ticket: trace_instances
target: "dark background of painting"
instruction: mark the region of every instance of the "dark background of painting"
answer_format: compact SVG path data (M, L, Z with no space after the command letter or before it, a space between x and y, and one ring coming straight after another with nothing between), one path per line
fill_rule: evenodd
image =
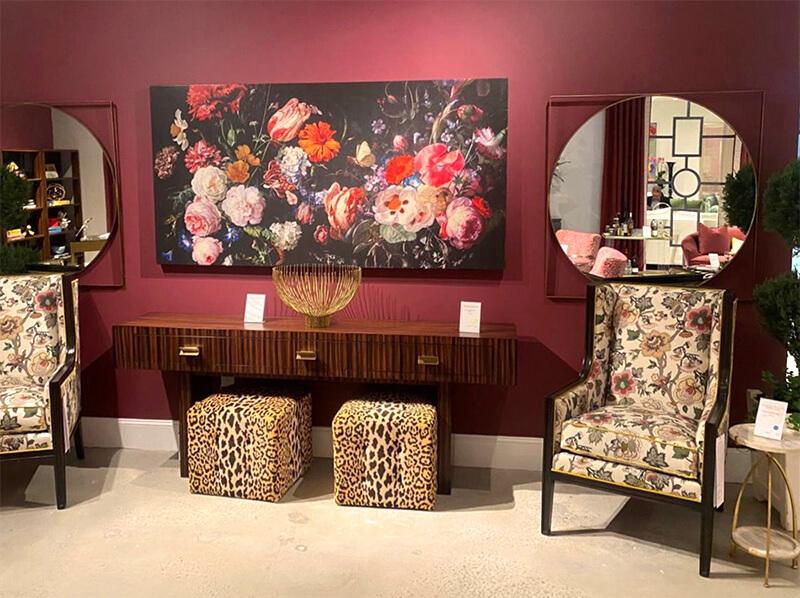
M546 106L550 95L762 89L766 92L761 184L796 155L798 111L798 34L800 7L796 2L594 2L325 2L202 3L1 2L0 61L2 100L114 100L119 108L126 287L121 290L91 290L80 295L84 415L135 418L170 418L175 412L173 381L154 372L114 370L111 355L111 326L152 310L242 315L246 292L267 292L270 314L282 312L268 276L238 271L222 274L164 272L155 257L149 86L208 81L341 81L462 77L507 77L509 81L509 125L506 266L501 274L391 272L368 275L353 308L368 317L457 321L460 300L482 301L484 321L515 322L520 335L518 384L514 389L458 387L453 408L454 431L462 433L534 436L542 434L544 395L571 380L583 357L584 302L548 299L544 286L546 249L560 253L547 219L545 144ZM746 387L759 386L763 366L781 367L786 355L761 328L751 301L740 301L735 342L733 400L734 419L743 415ZM736 259L713 284L746 290L753 282L788 268L789 253L779 239L758 230L746 243L755 247ZM324 426L347 388L324 387L315 397L315 423ZM715 110L738 130L745 129L727 106ZM573 267L564 260L556 265L571 276ZM759 140L746 137L748 147L755 147Z
M346 187L362 187L370 170L351 165L347 158L355 155L357 145L366 139L378 159L383 160L399 154L391 149L395 133L405 134L410 145L409 150L403 153L413 154L411 131L425 132L425 145L429 139L430 126L421 122L428 111L436 116L448 101L451 83L438 86L432 81L407 81L410 90L418 90L420 99L427 88L433 105L429 111L421 107L419 116L402 128L382 113L376 100L389 94L401 100L405 94L404 81L311 84L245 83L248 91L239 105L248 134L253 131L247 124L251 120L262 121L265 103L282 106L292 97L318 107L322 114L310 116L308 122L327 121L336 132L335 139L341 143L340 154L324 164L330 176L319 175L326 170L320 169L314 180L318 191L326 190L335 180ZM152 86L150 93L153 158L162 147L174 145L168 130L178 107L189 126L187 131L191 145L200 138L192 129L201 129L207 140L217 146L225 157L226 148L217 140L219 118L197 121L192 119L186 103L187 86ZM171 176L164 181L153 175L156 218L156 255L160 264L196 266L191 257L191 251L179 248L176 237L167 237L167 228L163 223L167 217L183 213L175 211L167 196L190 185L192 176L183 165L183 151ZM490 192L482 194L498 217L492 228L488 227L477 244L465 252L468 257L456 268L479 269L502 269L504 265L504 215L506 204L505 161L499 161L498 178ZM477 104L485 113L478 126L489 127L496 133L508 128L508 85L505 79L489 79L489 95L480 97L473 82L462 90L459 105ZM322 210L318 210L313 225L305 225L298 247L286 254L285 263L305 263L318 261L314 256L323 254L312 235L316 225L329 223ZM260 175L247 184L257 186L267 199L263 222L294 220L294 207L262 187ZM351 240L339 241L331 239L325 249L349 263L365 266L354 254ZM373 134L371 123L382 118L388 130L381 135ZM252 239L242 231L237 248L243 252ZM251 135L236 142L253 146ZM226 122L239 122L238 117L227 115ZM185 231L180 218L177 224L178 234ZM409 258L411 246L419 242L410 242L404 254ZM164 252L172 251L172 260L164 259ZM387 105L387 110L398 109L400 104ZM266 112L267 118L276 111L270 107ZM237 261L238 266L259 266ZM258 91L255 95L248 93L257 85ZM460 254L454 247L448 247L453 254ZM273 148L268 155L273 159L276 153ZM218 263L228 254L228 250L219 257ZM287 145L297 146L295 139Z

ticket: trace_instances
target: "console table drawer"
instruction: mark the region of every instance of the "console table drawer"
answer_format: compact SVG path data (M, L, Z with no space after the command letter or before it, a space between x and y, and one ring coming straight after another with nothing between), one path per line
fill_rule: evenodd
M219 368L229 362L230 340L223 336L186 333L174 334L153 330L115 329L115 355L118 363L131 367L158 369L166 371L200 371Z

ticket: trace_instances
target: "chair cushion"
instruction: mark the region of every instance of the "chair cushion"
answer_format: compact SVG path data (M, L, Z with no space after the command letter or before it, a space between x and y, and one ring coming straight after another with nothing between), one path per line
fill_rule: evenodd
M0 435L19 434L30 432L49 431L49 414L47 392L45 388L41 386L21 383L19 379L4 376L0 378Z
M573 454L568 452L558 452L553 459L552 470L569 475L603 482L611 485L631 488L647 492L675 497L695 502L701 502L702 488L699 481L641 468Z
M563 450L612 462L630 465L689 478L697 478L697 447L695 439L698 422L688 417L631 406L610 405L591 411L563 422L560 445Z
M698 420L702 414L711 370L712 331L720 328L720 290L641 285L620 284L613 287L619 295L614 310L614 339L610 363L611 377L606 404L636 405L645 409L683 415Z

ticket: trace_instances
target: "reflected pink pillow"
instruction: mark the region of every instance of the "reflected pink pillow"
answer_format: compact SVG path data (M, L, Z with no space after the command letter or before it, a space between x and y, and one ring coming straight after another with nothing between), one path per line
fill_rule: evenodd
M706 254L715 253L723 255L730 251L731 243L731 236L727 226L713 227L708 227L702 223L698 223L699 248L700 254Z

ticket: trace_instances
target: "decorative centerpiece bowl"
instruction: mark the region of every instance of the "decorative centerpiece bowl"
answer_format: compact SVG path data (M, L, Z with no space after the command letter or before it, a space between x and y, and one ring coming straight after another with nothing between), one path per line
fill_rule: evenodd
M361 268L357 266L342 265L301 264L303 265L281 265L273 268L272 275L279 297L287 306L305 316L305 324L307 328L324 328L330 326L331 315L345 308L353 298L361 282Z

